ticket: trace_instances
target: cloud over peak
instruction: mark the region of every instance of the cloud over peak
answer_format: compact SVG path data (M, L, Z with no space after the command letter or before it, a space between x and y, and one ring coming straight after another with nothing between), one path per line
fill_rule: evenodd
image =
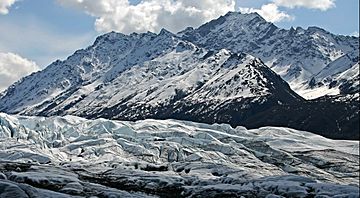
M198 26L206 22L235 9L235 0L204 0L200 1L188 0L143 0L139 3L135 5L130 4L129 0L99 0L95 1L91 0L57 0L57 2L64 6L73 7L79 9L96 18L95 25L96 30L100 32L107 32L113 30L125 33L153 31L153 32L158 32L163 27L172 31L175 32L179 31L189 26Z
M35 62L31 61L13 53L1 53L0 51L0 93L4 90L9 86L20 79L21 78L35 71L39 70L39 68L36 64Z
M272 22L289 21L294 20L295 17L285 12L280 10L279 7L283 7L291 9L298 8L316 9L318 10L325 11L331 8L335 7L335 0L271 0L269 3L262 5L260 9L252 8L248 8L240 7L239 10L244 13L256 12L266 19L268 21Z
M294 17L290 15L285 12L279 10L277 5L273 3L268 3L270 4L261 5L263 6L259 9L251 8L246 8L240 7L239 9L241 13L249 13L256 12L261 15L264 19L270 22L276 22L285 21L289 21L294 19Z

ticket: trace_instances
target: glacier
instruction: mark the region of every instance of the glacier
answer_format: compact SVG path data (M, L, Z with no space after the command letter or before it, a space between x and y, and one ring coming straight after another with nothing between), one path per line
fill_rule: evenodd
M308 132L279 127L266 127L249 130L243 127L234 128L226 124L204 124L186 121L170 120L156 120L150 119L133 122L127 121L115 121L104 119L86 119L74 116L32 117L0 113L0 197L205 197L341 197L359 197L359 141L332 140Z

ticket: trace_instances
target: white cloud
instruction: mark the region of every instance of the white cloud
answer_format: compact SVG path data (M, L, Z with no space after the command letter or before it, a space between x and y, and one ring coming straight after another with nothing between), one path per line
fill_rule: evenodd
M35 62L26 59L16 54L12 53L1 53L0 51L0 92L4 90L9 86L20 79L20 78L30 74L31 73L35 71L39 70L39 68L36 64Z
M329 9L335 7L335 0L273 0L273 1L277 6L281 6L291 8L301 7L313 9L318 9L324 11Z
M8 14L9 10L9 8L18 0L0 0L0 14L4 15Z
M245 8L241 7L239 8L240 12L245 13L249 13L256 12L262 16L265 19L270 22L276 22L293 20L295 18L285 12L279 10L277 5L276 5L272 3L268 3L270 4L261 5L263 6L259 9L251 8Z
M270 0L273 2L266 4L262 5L260 9L252 8L246 8L240 7L239 10L244 13L256 12L263 16L266 20L271 22L288 21L294 20L295 17L283 11L279 11L279 7L283 7L292 9L300 7L311 9L318 9L324 11L325 11L331 8L335 7L335 1L337 0Z
M196 0L143 0L139 3L132 6L128 0L56 0L62 5L79 9L96 18L95 27L98 32L105 32L113 30L125 33L138 32L144 32L148 31L157 32L163 27L171 31L176 32L183 29L188 26L197 26L206 22L235 9L235 0L204 0L200 1Z

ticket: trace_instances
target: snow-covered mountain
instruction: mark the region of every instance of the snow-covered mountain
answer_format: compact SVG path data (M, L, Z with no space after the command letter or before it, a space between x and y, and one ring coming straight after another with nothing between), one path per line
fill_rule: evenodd
M120 33L111 32L98 37L92 46L77 51L64 61L56 61L43 70L26 77L9 87L0 97L0 111L13 114L50 116L55 115L73 115L89 118L103 118L127 120L136 120L149 118L164 119L168 118L208 123L227 123L233 126L245 126L251 128L266 126L284 126L309 131L332 138L349 139L359 139L358 126L354 126L359 119L358 110L358 102L352 98L348 101L332 101L328 98L311 101L306 101L292 90L282 77L291 83L298 82L307 89L325 89L330 86L341 89L341 93L352 93L358 89L358 73L356 73L356 55L353 51L359 43L354 37L336 36L318 28L300 29L290 31L281 29L266 21L256 14L229 13L196 29L187 29L179 34L174 34L164 29L158 34L150 33L124 35ZM285 71L286 65L300 69L299 75L292 69ZM336 110L343 113L329 116ZM269 63L271 70L263 60ZM306 80L311 77L310 83Z
M168 53L176 49L178 41L168 32L164 30L158 36L152 33L125 35L113 32L103 35L97 38L93 45L85 49L77 51L65 61L57 61L53 63L40 72L34 73L11 86L6 92L6 94L1 100L2 111L19 112L28 112L35 113L32 109L39 105L37 112L42 110L52 103L60 104L65 100L77 99L92 92L95 88L111 81L121 72L130 67L153 59L159 55ZM70 95L74 97L69 99Z
M310 86L313 78L322 81L326 79L318 79L319 73L327 73L327 80L336 81L339 69L343 72L355 64L359 62L359 38L355 37L336 35L317 27L311 27L304 29L300 27L287 30L279 28L272 23L268 22L256 13L247 14L243 14L236 12L229 12L228 14L203 25L196 29L189 28L177 34L184 39L190 41L202 47L209 49L228 49L234 52L241 52L248 53L263 60L266 64L290 84L291 88L299 94L307 99L311 99L328 94L337 94L344 91L340 88L342 84L323 85L321 90L313 89L318 87ZM343 83L352 84L351 78L342 78ZM353 64L349 67L347 58L350 58Z
M234 119L232 115L218 115L219 110L223 110L226 105L240 104L236 108L240 115L250 111L254 113L270 106L295 103L304 100L293 92L286 83L260 60L250 55L233 53L227 50L211 51L196 46L191 43L182 40L171 33L164 30L157 35L150 33L128 36L116 33L109 33L98 38L93 45L84 50L80 50L64 61L56 61L44 70L26 77L9 88L0 100L0 110L9 113L18 113L30 115L62 115L66 114L79 115L85 117L104 117L131 120L146 118L162 118L178 116L189 114L194 117L199 117L211 114L211 122L229 122Z
M318 74L314 75L307 86L308 88L301 91L300 95L306 95L311 98L315 98L321 96L325 94L332 95L354 93L359 93L360 89L359 83L360 79L359 74L359 50L357 50L352 53L346 54L332 62L323 69Z
M268 127L251 130L241 127L233 128L225 124L210 125L184 121L170 120L147 120L134 122L114 121L102 119L90 120L72 116L43 118L37 117L11 116L0 112L0 197L144 197L255 197L359 197L359 142L332 140L307 132L284 128Z

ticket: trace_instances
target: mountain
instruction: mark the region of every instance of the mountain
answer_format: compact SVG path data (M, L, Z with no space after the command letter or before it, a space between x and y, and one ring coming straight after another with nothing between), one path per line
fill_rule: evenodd
M266 126L264 120L272 126L283 126L301 130L307 130L326 137L337 139L360 140L359 117L359 93L355 94L330 96L324 96L316 99L305 101L304 103L298 104L275 106L271 107L252 117L246 120L246 127L250 128L254 128L262 126Z
M6 94L2 99L2 111L20 112L24 111L30 113L32 108L37 108L37 112L47 108L51 103L59 104L73 96L75 101L79 99L83 95L89 94L97 86L103 86L100 84L109 82L125 69L142 62L153 59L161 54L165 54L171 51L177 41L172 41L173 36L168 36L169 32L164 31L157 35L152 33L125 35L118 33L112 32L97 38L93 45L85 49L77 51L65 61L56 61L47 67L42 71L35 73L23 79L7 89Z
M0 113L0 197L57 197L61 198L76 197L237 197L244 196L250 198L261 197L349 197L357 197L359 193L359 142L332 140L307 132L287 128L269 127L251 130L240 127L234 128L225 124L215 124L211 125L177 120L146 120L134 122L116 121L101 119L89 120L73 116L36 117L12 116Z
M318 97L324 94L335 95L339 94L343 94L359 93L360 89L359 84L360 77L359 76L359 50L352 53L344 55L336 60L332 62L317 74L312 77L309 84L310 89L304 90L305 94L311 97Z
M200 46L209 49L221 49L225 48L234 52L241 52L250 54L261 59L274 71L290 84L292 89L305 98L312 99L329 94L338 94L342 91L341 84L332 83L331 85L325 84L321 86L314 87L314 78L317 84L325 79L319 79L319 75L326 73L332 81L336 81L336 76L339 72L338 68L343 68L342 72L359 62L359 38L355 37L336 35L317 27L311 27L304 29L300 27L287 30L279 28L272 23L268 22L256 13L244 14L236 12L230 12L227 14L205 24L195 29L189 28L178 33L179 36ZM349 86L353 86L350 76L342 79ZM349 67L348 62L354 63ZM344 60L348 58L352 60Z
M176 119L207 123L227 123L233 126L244 126L250 128L256 128L266 126L282 126L309 131L331 138L340 139L359 139L359 128L354 125L359 121L358 109L359 105L354 99L343 101L357 95L351 94L338 101L332 98L307 101L293 91L287 82L282 79L273 65L271 70L260 58L240 51L237 47L241 41L250 48L252 44L246 42L252 37L257 38L264 27L276 27L255 14L246 14L230 13L196 29L188 29L178 34L174 34L164 29L158 34L148 33L126 35L119 33L111 32L98 37L92 46L77 51L64 61L56 61L43 70L26 77L9 87L0 98L0 111L13 114L49 116L60 115L73 115L88 118L103 118L136 121L149 118L162 119ZM351 92L356 89L356 72L348 69L349 65L344 65L335 76L323 70L315 80L321 82L329 76L338 81L336 85ZM313 50L305 53L314 53L315 60L322 59L325 55ZM221 49L217 44L234 44L234 49ZM341 56L339 63L350 62L356 59ZM329 71L333 71L340 64L329 64ZM201 43L201 35L214 39ZM246 28L242 36L236 28ZM226 36L228 40L222 40L224 35L232 32L232 36ZM286 31L275 28L276 34ZM282 51L288 51L285 45L281 45ZM297 57L289 55L288 62ZM215 38L216 30L219 34L218 42ZM343 48L352 51L352 45ZM188 35L194 30L192 40ZM281 37L276 37L271 40L275 42ZM302 59L311 60L303 55ZM352 81L342 79L348 79L351 75ZM247 35L251 31L255 34ZM321 83L315 83L318 87Z
M91 118L100 117L128 120L135 120L147 118L184 118L206 122L224 122L236 125L241 120L272 106L296 103L304 100L293 92L286 83L260 60L249 55L243 54L235 54L227 50L209 51L182 40L164 29L159 35L150 34L125 36L121 34L111 33L104 35L97 39L93 45L86 49L78 51L65 61L57 61L42 71L25 78L7 90L6 95L0 99L0 110L9 113L19 113L27 115L63 115L68 114ZM122 46L124 45L132 46L133 50ZM126 53L117 50L127 49ZM123 44L130 40L131 44Z

